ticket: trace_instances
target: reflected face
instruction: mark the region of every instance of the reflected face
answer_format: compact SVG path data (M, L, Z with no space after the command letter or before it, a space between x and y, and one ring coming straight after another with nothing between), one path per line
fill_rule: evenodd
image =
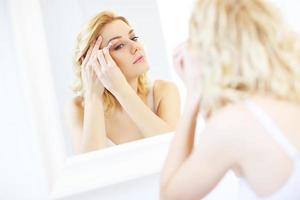
M101 32L102 40L101 49L107 46L110 41L112 41L115 43L110 49L110 54L126 78L128 80L136 78L140 75L146 72L149 68L143 47L139 41L137 36L135 35L134 31L131 27L121 20L114 20L114 21L104 26Z

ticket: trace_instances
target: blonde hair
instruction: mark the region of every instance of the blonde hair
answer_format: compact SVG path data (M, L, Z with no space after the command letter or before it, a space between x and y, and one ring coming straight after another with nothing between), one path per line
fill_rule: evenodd
M289 100L295 102L300 102L300 65L299 42L298 35L289 31L274 8L269 3L264 0L198 0L195 5L190 21L188 47L200 63L201 73L203 80L202 91L195 91L202 93L202 100L200 105L206 117L208 117L215 111L229 104L240 101L255 94L267 94L277 98Z
M121 20L130 26L126 18L122 16L117 16L112 12L104 11L99 13L95 16L89 20L77 36L74 53L73 61L74 65L73 64L73 69L75 76L75 82L71 85L71 89L79 96L80 96L84 99L84 87L82 79L81 72L82 56L85 55L92 42L97 39L100 33L104 26L116 20ZM117 101L115 97L106 89L105 89L102 96L103 98L103 103L105 112L107 112L115 107ZM147 79L146 74L143 74L138 77L138 94L147 95L148 91L147 86ZM83 104L84 106L84 100Z

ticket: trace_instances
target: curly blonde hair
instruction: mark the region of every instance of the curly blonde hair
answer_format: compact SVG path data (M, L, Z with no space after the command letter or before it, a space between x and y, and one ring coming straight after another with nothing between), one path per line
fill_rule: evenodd
M202 100L200 105L203 110L205 116L208 117L215 111L231 103L237 102L256 94L267 94L277 98L284 99L299 103L300 101L300 65L299 42L298 35L290 31L278 14L277 10L265 0L198 0L195 5L193 12L190 19L188 46L194 56L199 60L203 81L202 90L197 92L202 92Z
M108 11L104 11L99 13L88 21L80 32L77 36L73 58L73 69L75 76L75 82L71 85L71 89L79 96L83 98L83 106L84 104L84 87L82 79L81 72L82 67L81 67L83 59L81 59L83 55L85 55L92 42L98 38L102 29L104 28L104 26L116 20L121 20L130 26L128 20L122 16L118 16L112 12ZM114 108L116 104L116 99L106 88L102 95L103 99L103 103L105 112L107 112ZM145 73L138 77L138 84L137 93L145 96L148 94L147 81L147 77Z

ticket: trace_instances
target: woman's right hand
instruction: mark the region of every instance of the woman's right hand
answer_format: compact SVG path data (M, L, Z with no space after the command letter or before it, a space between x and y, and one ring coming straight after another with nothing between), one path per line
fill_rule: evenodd
M100 80L98 79L94 69L100 67L100 65L97 58L97 52L99 49L102 41L102 37L100 36L99 35L98 39L91 44L85 57L82 57L83 61L81 66L82 68L82 72L81 74L83 82L84 92L84 97L88 97L92 95L102 95L104 91L104 87Z

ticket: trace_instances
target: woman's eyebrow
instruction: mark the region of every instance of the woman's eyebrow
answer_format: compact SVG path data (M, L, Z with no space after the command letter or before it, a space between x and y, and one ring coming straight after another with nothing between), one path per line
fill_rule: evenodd
M112 38L107 42L106 47L108 45L110 41L121 38L121 36L116 36ZM128 33L128 35L132 33L134 30L135 29L131 29Z

